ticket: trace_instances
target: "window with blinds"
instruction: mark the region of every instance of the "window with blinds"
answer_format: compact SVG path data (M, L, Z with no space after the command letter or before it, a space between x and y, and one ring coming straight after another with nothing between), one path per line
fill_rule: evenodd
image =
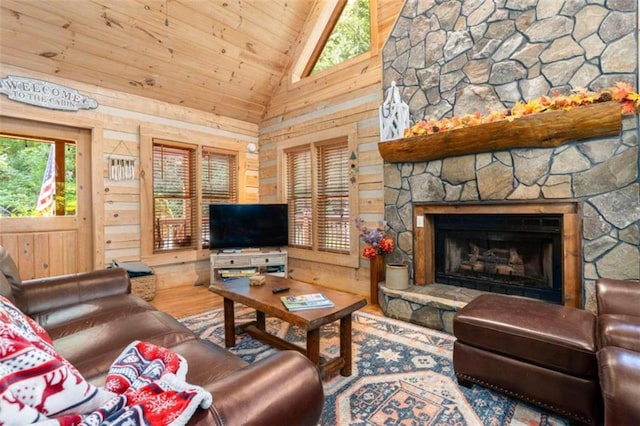
M348 146L346 141L310 145L285 151L286 180L285 185L286 196L289 207L289 246L348 255L351 247L350 234L350 221L349 178L348 174L349 166Z
M196 211L197 205L196 182L196 152L195 148L173 146L160 143L154 143L153 150L153 190L154 232L154 251L163 251L181 248L196 248L198 243L195 237L196 233Z
M349 202L348 149L346 143L319 146L317 153L317 169L318 173L317 194L317 204L316 211L318 234L318 246L319 250L348 254L350 248L349 217L350 219Z
M202 217L201 230L202 245L204 249L209 247L210 230L209 225L209 205L215 203L236 203L238 200L238 189L237 185L238 179L237 173L238 167L237 153L223 152L225 151L204 149L202 153L201 166Z
M286 194L289 211L289 245L301 248L312 248L313 238L313 230L312 223L313 219L312 208L312 190L311 149L309 146L304 149L291 150L286 153Z

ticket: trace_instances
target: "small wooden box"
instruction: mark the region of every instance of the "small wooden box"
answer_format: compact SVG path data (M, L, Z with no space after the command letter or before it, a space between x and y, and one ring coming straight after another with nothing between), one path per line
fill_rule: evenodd
M249 276L249 280L250 286L260 286L264 285L266 281L266 277L262 275L255 275L250 277Z

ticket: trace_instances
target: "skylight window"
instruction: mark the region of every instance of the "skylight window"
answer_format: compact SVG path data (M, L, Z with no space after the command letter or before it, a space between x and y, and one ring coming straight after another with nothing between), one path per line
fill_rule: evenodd
M366 52L371 49L371 17L369 0L340 0L337 5L303 73L304 76L312 75L344 62Z

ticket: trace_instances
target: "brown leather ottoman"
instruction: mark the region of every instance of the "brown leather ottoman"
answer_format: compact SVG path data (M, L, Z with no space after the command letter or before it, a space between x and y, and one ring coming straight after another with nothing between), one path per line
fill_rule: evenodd
M596 321L595 316L582 310L524 298L486 293L476 298L458 312L453 321L454 334L457 339L454 345L454 369L460 385L467 386L476 383L530 403L583 423L597 424L600 418L602 405L599 387L595 337Z

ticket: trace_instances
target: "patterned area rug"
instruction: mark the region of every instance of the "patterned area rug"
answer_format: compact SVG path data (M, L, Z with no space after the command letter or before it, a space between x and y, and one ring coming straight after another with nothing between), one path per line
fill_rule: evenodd
M452 358L453 336L430 329L372 314L356 312L353 319L353 375L349 377L336 376L324 382L325 402L320 425L566 425L570 424L566 420L524 403L475 385L470 389L458 386L454 375ZM223 310L216 310L179 320L202 338L224 347ZM275 350L245 334L236 335L236 346L230 350L250 363L269 355ZM267 317L267 331L304 347L306 334L298 328L271 317ZM322 327L321 353L332 357L339 353L339 322ZM255 315L252 309L236 304L236 325L253 320Z

